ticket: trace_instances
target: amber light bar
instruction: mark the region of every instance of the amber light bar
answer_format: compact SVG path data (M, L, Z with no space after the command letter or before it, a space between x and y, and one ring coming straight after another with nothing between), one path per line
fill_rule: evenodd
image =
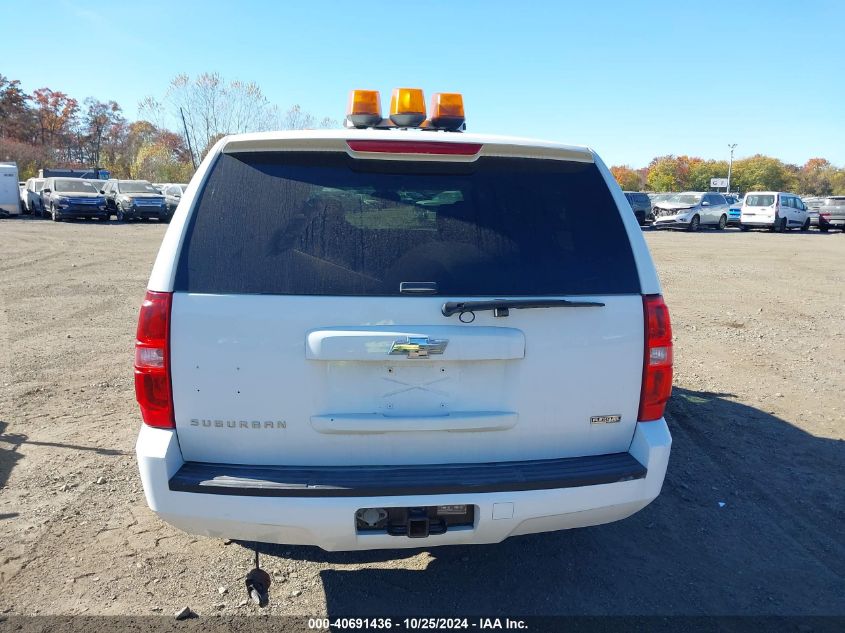
M461 93L434 93L431 103L431 118L427 119L427 115L423 90L418 88L397 88L392 91L388 119L382 119L379 91L373 90L355 89L350 92L346 116L347 126L358 128L413 128L448 131L465 131L465 116L463 98Z

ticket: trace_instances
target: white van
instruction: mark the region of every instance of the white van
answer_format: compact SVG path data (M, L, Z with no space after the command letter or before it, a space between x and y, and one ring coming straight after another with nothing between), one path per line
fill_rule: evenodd
M799 228L803 231L809 230L811 222L807 207L798 195L784 192L767 191L747 192L742 204L740 222L740 228L745 231L751 228L768 228L780 233L792 228Z
M139 315L134 380L143 421L136 449L147 504L167 522L192 533L262 542L317 545L330 551L500 542L510 536L595 525L625 518L649 504L661 492L672 440L662 412L671 392L672 339L669 316L642 232L620 187L594 151L555 142L431 130L464 121L433 116L424 131L401 111L394 126L374 113L377 128L256 133L225 137L211 149L182 197L159 252Z
M20 197L20 193L18 181L18 168L16 163L11 163L5 162L0 164L0 217L6 217L14 215L20 215L21 211Z

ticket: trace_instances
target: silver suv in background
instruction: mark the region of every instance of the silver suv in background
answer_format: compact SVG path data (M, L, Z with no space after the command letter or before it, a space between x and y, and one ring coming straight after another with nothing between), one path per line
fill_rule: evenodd
M683 228L689 231L696 231L703 226L708 226L721 230L727 226L729 206L724 196L719 193L695 192L683 192L674 195L663 201L656 203L653 209L655 219L653 227L658 228Z

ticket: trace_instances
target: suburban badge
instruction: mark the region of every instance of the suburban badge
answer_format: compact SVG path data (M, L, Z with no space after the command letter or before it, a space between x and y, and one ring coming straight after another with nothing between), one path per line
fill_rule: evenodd
M621 421L622 417L621 415L603 415L601 416L593 416L589 419L591 424L606 424L617 423Z

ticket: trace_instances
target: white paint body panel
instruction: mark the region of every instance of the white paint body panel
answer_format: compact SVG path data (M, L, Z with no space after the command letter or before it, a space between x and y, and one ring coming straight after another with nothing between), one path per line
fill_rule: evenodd
M625 452L636 426L643 356L643 304L639 295L584 297L578 299L605 302L605 307L512 310L509 317L497 318L490 312L478 312L474 324L461 324L456 316L444 317L439 310L448 297L317 297L242 295L173 294L171 356L176 424L185 460L209 462L278 465L414 464L538 459ZM442 355L416 359L389 355L385 335L392 331L400 341L409 332L450 339ZM314 416L371 416L363 434L330 432L313 427ZM478 413L513 413L519 420L495 431L472 428ZM619 424L591 425L590 418L597 415L622 415ZM380 418L396 419L397 432L386 432L388 424L378 425L379 436L367 435ZM392 315L391 324L373 325L386 315ZM478 342L499 340L485 351ZM420 433L410 433L417 417ZM336 337L340 334L367 333L362 336ZM443 417L437 426L425 419ZM419 325L424 316L431 324Z
M206 495L170 491L168 481L183 463L175 431L142 427L136 447L141 476L148 505L164 520L187 532L205 536L263 542L318 546L329 551L432 547L446 545L495 543L516 535L591 526L623 519L640 510L657 497L662 487L670 452L671 439L665 420L638 424L630 448L630 453L648 468L648 475L642 479L609 484L552 490L419 496L308 498L272 498L220 495ZM473 526L419 539L404 538L375 533L356 533L353 517L356 510L363 507L408 507L453 504L471 504L476 506L476 520Z

